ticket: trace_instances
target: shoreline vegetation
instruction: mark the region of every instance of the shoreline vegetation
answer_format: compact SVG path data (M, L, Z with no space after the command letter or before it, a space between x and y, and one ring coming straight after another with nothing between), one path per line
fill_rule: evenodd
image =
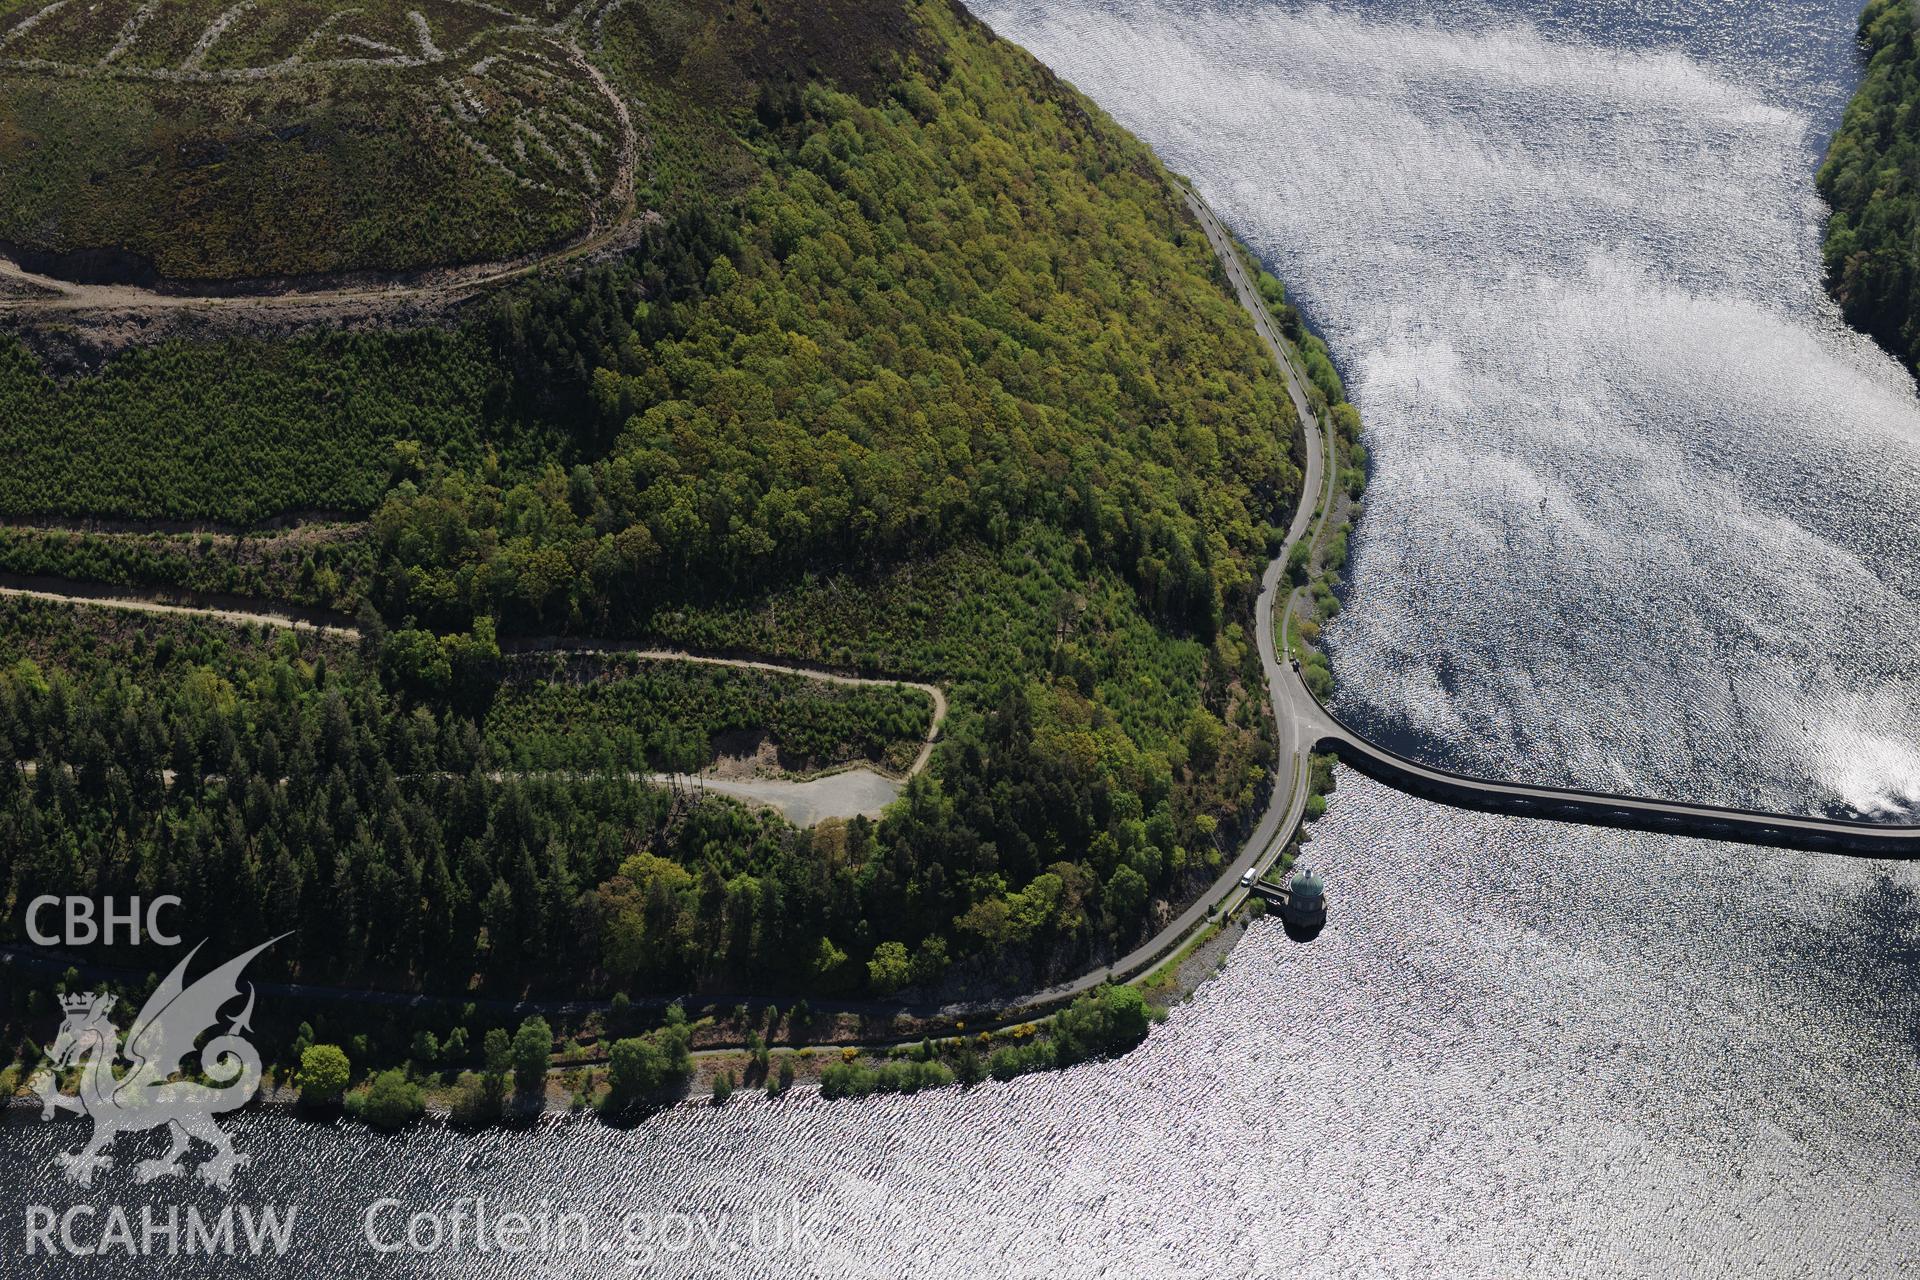
M726 53L695 76L625 58L648 46L645 0L608 17L607 55L629 90L679 102L736 162L724 192L690 180L639 245L604 262L504 290L447 327L155 342L61 371L15 343L0 362L0 430L20 460L0 484L0 516L78 528L22 532L21 566L226 588L282 581L266 598L356 601L361 643L4 601L0 628L17 658L0 677L0 745L33 768L0 774L8 941L19 902L79 881L125 896L164 882L188 900L188 929L217 949L296 929L263 978L505 998L707 989L953 999L1042 987L1127 952L1212 882L1271 785L1272 722L1247 621L1274 526L1298 497L1288 399L1169 178L1148 150L1027 56L938 0L820 0L845 20L787 38L703 3L677 21ZM930 763L882 818L795 828L727 804L643 791L605 766L712 756L714 731L753 732L635 683L593 736L549 730L577 691L558 680L537 696L502 679L514 639L643 635L666 647L941 683L951 708ZM804 772L851 757L897 757L916 713L872 692L838 698L761 681L747 700ZM493 777L494 726L518 735L506 757L594 762L579 778ZM233 529L266 520L275 545L242 551ZM288 511L366 529L326 540ZM104 538L190 540L128 547L87 561Z
M1311 497L1316 509L1310 536L1293 545L1285 567L1288 590L1276 595L1276 636L1282 637L1283 658L1299 662L1302 678L1316 699L1328 703L1336 692L1334 675L1320 633L1344 608L1341 596L1351 558L1349 542L1364 512L1371 457L1362 439L1364 428L1358 409L1349 401L1328 347L1287 300L1284 283L1265 269L1249 248L1236 240L1235 246L1259 288L1264 303L1308 375L1308 396L1325 438L1327 489ZM1311 835L1311 825L1324 815L1335 786L1335 756L1318 753L1311 758L1308 798L1300 825L1262 879L1283 886Z
M1191 934L1170 956L1129 983L1104 985L1053 1012L970 1025L965 1018L873 1042L847 1042L859 1022L844 1015L815 1015L803 998L784 1010L779 1005L707 1007L695 1019L675 1000L649 1029L637 1004L617 995L608 1011L569 1021L533 1016L516 1023L496 1021L482 1033L457 1024L443 1037L424 1027L413 1032L404 1057L380 1056L363 1068L349 1055L369 1052L366 1032L346 1037L346 1046L316 1040L312 1024L300 1022L283 1057L268 1062L260 1095L248 1106L324 1123L343 1117L389 1133L422 1121L467 1129L526 1126L544 1118L589 1117L624 1127L664 1108L701 1103L724 1106L739 1092L777 1101L799 1087L825 1101L982 1083L1124 1056L1144 1041L1152 1026L1224 967L1231 948L1263 912L1257 898L1235 917L1210 921ZM0 1122L41 1105L25 1092L43 1063L16 1061L0 1069ZM71 972L56 987L60 991L100 988ZM79 1067L58 1076L63 1092L75 1091ZM125 996L140 992L105 984Z
M1151 1026L1219 969L1251 921L1265 915L1264 902L1250 897L1231 918L1211 917L1175 944L1170 953L1125 984L1109 984L1054 1011L1023 1016L1017 1008L975 1019L893 1019L885 1037L874 1040L868 1018L811 1011L804 997L783 1011L778 1003L707 1005L691 1019L682 1000L669 1004L657 1025L637 1031L645 1017L634 1002L617 995L608 1010L550 1024L544 1016L493 1025L471 1005L463 1022L414 1029L404 1055L378 1048L364 1029L325 1050L338 1058L337 1084L302 1085L317 1032L305 1021L295 1031L288 1062L271 1065L259 1104L321 1119L341 1114L388 1131L426 1117L462 1127L529 1122L542 1116L595 1115L614 1123L627 1123L655 1109L704 1099L719 1107L745 1089L777 1099L800 1084L828 1100L978 1083L1123 1055L1142 1042ZM1236 242L1257 276L1270 309L1312 377L1313 406L1329 427L1330 494L1316 496L1315 532L1286 567L1307 608L1287 634L1293 652L1319 658L1317 624L1336 614L1347 537L1361 512L1367 460L1356 415L1324 346L1285 300L1284 287ZM1293 864L1332 791L1332 757L1315 756L1306 817L1267 875L1278 882ZM31 1074L31 1064L18 1060L0 1073L0 1096L14 1096ZM911 965L903 950L884 963ZM357 1025L349 1016L333 1020L336 1028ZM391 1029L389 1046L404 1032Z
M676 172L653 178L663 213L633 247L564 275L517 284L435 328L179 338L67 361L56 347L0 343L0 406L19 465L1 479L0 569L352 610L359 638L0 599L0 759L0 943L17 942L24 903L80 882L102 895L180 894L176 931L228 951L292 930L257 966L263 981L429 996L419 1007L285 1003L260 1022L281 1089L307 1072L316 1097L387 1125L438 1104L475 1118L503 1099L500 1039L525 1092L637 1103L704 1080L715 1098L816 1066L823 1094L903 1091L1110 1056L1139 1041L1160 1002L1122 984L991 1026L871 1027L860 1015L810 1016L804 1002L982 1001L1100 973L1212 887L1273 788L1274 729L1250 613L1300 493L1294 408L1201 232L1152 153L1033 60L942 0L819 0L839 20L798 31L789 4L756 5L757 24L697 0L673 28L701 38L662 52L654 0L635 0L606 23L608 75L649 102ZM760 674L658 679L617 659L552 668L513 641L539 635L647 636L668 647L938 683L951 708L929 762L884 815L796 828L755 809L633 781L634 765L679 773L737 733L799 768L902 757L929 722L912 696L872 689L829 694ZM50 998L15 987L4 1013L19 1089L39 1060ZM1177 943L1137 986L1166 993L1242 928L1215 920ZM1337 373L1273 281L1268 296L1337 426L1345 404ZM520 1000L587 1003L626 993L696 992L676 1007L651 994L541 1024L502 1013ZM766 991L799 1009L702 1010L701 991ZM1335 600L1345 528L1302 566ZM1343 458L1365 478L1355 415Z
M964 1019L919 1035L853 1044L835 1038L837 1019L812 1015L803 999L784 1011L777 1005L706 1010L693 1019L674 1001L650 1028L634 1005L617 997L612 1010L554 1024L541 1015L491 1026L473 1037L462 1023L442 1037L425 1028L413 1032L405 1056L390 1060L370 1052L365 1032L347 1037L345 1045L316 1040L313 1025L302 1021L286 1051L266 1065L261 1093L252 1105L325 1121L341 1115L388 1132L428 1117L466 1128L527 1123L545 1116L592 1114L614 1124L632 1123L663 1107L705 1098L721 1106L738 1090L756 1090L775 1100L798 1086L815 1088L825 1100L980 1083L1125 1055L1166 1012L1131 985L1105 985L1050 1014L970 1029ZM16 1111L39 1106L46 1063L17 1061L0 1071L0 1100ZM55 1086L72 1096L81 1068L50 1073ZM1180 991L1177 979L1163 975L1156 992Z
M1827 286L1849 324L1870 336L1913 373L1920 373L1920 35L1913 0L1869 0L1859 18L1858 37L1865 71L1817 174L1816 187L1832 209L1822 244Z

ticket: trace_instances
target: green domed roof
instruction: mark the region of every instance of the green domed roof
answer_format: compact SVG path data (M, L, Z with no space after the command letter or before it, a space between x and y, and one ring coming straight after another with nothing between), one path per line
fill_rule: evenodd
M1290 887L1293 894L1305 898L1318 898L1324 895L1324 883L1322 877L1310 870L1303 870L1293 877Z

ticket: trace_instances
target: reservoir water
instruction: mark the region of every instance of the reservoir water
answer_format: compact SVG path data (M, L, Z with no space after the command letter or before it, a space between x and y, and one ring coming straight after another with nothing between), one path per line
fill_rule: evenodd
M259 1114L239 1121L241 1201L298 1207L297 1242L285 1258L246 1262L19 1258L23 1205L75 1203L51 1162L77 1131L12 1121L0 1132L0 1274L39 1276L706 1276L1913 1277L1920 1266L1920 869L1456 814L1345 775L1313 849L1336 894L1330 927L1307 947L1256 926L1216 978L1123 1062L923 1097L826 1104L805 1096L678 1108L627 1132L570 1122L529 1134L458 1135L430 1127L395 1140ZM1344 714L1428 759L1474 771L1793 809L1897 816L1920 799L1920 406L1904 373L1842 326L1820 288L1814 166L1854 81L1853 4L1654 0L1592 4L1050 3L975 7L1154 144L1271 263L1333 345L1367 423L1375 467L1344 616L1330 631ZM729 1212L708 1246L655 1237L638 1270L617 1250L375 1254L362 1239L367 1206L387 1196L419 1209L477 1195L502 1212L578 1211L603 1226L628 1213Z

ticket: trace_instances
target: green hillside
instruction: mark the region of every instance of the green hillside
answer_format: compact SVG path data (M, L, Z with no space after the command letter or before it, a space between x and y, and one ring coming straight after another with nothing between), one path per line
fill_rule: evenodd
M186 0L162 6L119 0L84 5L8 0L0 17L0 212L0 238L57 276L77 278L199 280L291 275L361 268L391 269L509 257L577 235L623 206L613 190L630 137L620 115L589 74L573 29L542 24L539 4L521 0L528 20L515 22L501 10L449 0L388 0L235 6L225 0Z
M263 928L301 928L304 977L432 987L870 991L1028 985L1117 955L1213 877L1255 810L1272 752L1249 614L1260 568L1299 494L1298 422L1199 230L1153 155L1069 87L944 0L588 5L575 30L652 138L638 202L662 212L627 252L494 293L434 327L164 342L56 373L24 344L0 354L0 515L51 527L0 529L0 571L232 592L360 614L362 643L272 640L202 622L125 624L34 603L0 611L30 665L0 674L0 740L39 768L0 797L0 886L16 900L82 874L106 885L225 884L194 925L236 943ZM630 771L702 764L718 734L761 728L805 766L909 759L926 711L905 694L829 694L803 680L664 677L618 664L536 679L500 645L550 634L613 636L931 681L953 702L932 766L886 816L797 831L773 818L638 788ZM144 765L163 745L194 785L157 786ZM312 529L254 528L294 512L325 514ZM106 625L114 660L84 638Z

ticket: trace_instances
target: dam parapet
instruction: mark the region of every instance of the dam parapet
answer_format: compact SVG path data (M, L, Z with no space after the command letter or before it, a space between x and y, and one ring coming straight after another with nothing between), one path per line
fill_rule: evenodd
M1892 859L1920 858L1920 827L1874 823L1854 819L1801 816L1477 778L1418 763L1371 742L1345 726L1322 705L1321 710L1337 730L1323 734L1314 749L1333 754L1344 764L1396 790L1458 808L1563 822L1800 850Z

